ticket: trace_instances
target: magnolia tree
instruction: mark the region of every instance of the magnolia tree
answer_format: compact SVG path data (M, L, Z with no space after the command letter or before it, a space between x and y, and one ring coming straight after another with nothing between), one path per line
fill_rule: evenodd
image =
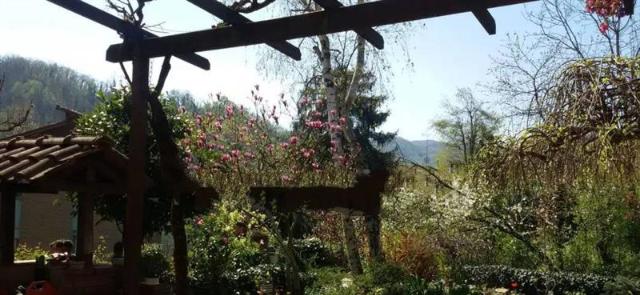
M204 184L216 188L226 204L230 204L242 211L247 221L253 223L257 220L259 226L269 229L290 269L289 279L293 281L292 288L296 294L302 293L299 275L301 268L293 251L291 235L283 235L282 227L278 225L283 216L272 216L266 219L256 218L257 214L248 209L246 196L251 187L260 186L281 186L285 187L316 186L349 186L354 178L355 172L354 153L338 153L335 144L323 142L328 132L340 132L347 121L343 119L337 124L327 123L320 114L311 114L303 120L303 127L289 131L282 128L279 123L287 116L295 122L300 122L298 109L308 104L325 104L325 100L302 98L298 105L291 105L282 96L276 104L270 105L260 94L257 85L250 96L253 102L250 108L234 104L218 94L218 102L203 113L193 114L182 108L181 112L186 116L192 116L189 136L180 141L185 153L185 160L191 173ZM195 219L195 224L190 233L194 236L207 235L206 228L202 226L210 216Z
M354 176L354 153L336 155L336 146L322 144L320 141L326 132L341 130L345 120L341 120L342 124L330 124L312 116L306 120L304 128L293 131L287 131L278 125L285 115L294 119L298 115L294 109L283 97L275 105L269 105L259 93L257 87L252 93L253 106L249 109L242 105L237 105L218 95L218 100L223 104L223 109L213 109L203 114L188 114L194 117L190 136L181 140L190 170L199 180L216 188L223 197L233 200L245 200L246 193L251 186L310 186L314 185L349 186ZM299 104L324 103L321 99L314 101L303 98Z

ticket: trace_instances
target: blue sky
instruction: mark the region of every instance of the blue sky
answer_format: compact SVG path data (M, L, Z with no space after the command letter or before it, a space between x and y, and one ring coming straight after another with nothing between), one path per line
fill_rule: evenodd
M408 51L414 66L408 68L399 48L387 39L387 55L391 56L392 76L388 86L393 98L387 106L392 112L384 130L399 131L400 136L413 140L435 138L435 134L429 129L430 122L442 117L442 101L453 95L458 87L475 87L478 83L488 81L488 72L491 65L490 55L495 55L502 45L507 33L522 33L533 28L524 20L523 11L536 9L536 3L492 9L492 13L497 23L498 33L490 37L470 13L448 16L415 22L415 32L407 39ZM100 80L122 79L119 66L104 61L107 45L120 42L118 36L113 32L43 0L0 0L0 55L15 54L65 65ZM276 97L281 93L286 93L288 86L274 80L266 80L256 68L258 57L257 47L246 47L202 53L212 61L212 71L205 72L179 61L175 62L165 89L182 89L191 91L198 98L206 99L210 93L222 93L242 104L247 98L252 85L260 84L264 97ZM218 21L182 0L158 0L149 3L147 14L147 23L165 22L163 28L171 33L207 28ZM103 0L91 0L87 2L103 8ZM492 99L478 90L477 94L487 100ZM158 69L160 60L153 63Z

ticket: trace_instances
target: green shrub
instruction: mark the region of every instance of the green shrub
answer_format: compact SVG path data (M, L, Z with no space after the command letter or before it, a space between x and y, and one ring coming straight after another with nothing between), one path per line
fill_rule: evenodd
M187 227L190 260L189 273L191 284L197 294L208 294L212 290L216 290L216 294L234 294L257 293L257 281L281 281L282 267L271 263L271 258L274 251L272 248L262 249L259 243L251 239L252 233L238 234L234 225L241 223L246 225L248 229L255 228L254 224L239 211L233 210L221 204L212 213L198 218L193 224Z
M158 278L166 274L170 266L169 262L163 253L160 245L154 244L147 244L143 246L141 258L140 263L141 272L143 276L151 278Z
M633 280L628 278L622 277L616 277L614 281L610 281L606 283L604 287L603 294L610 295L623 295L636 294L640 294L640 280Z
M323 243L320 239L316 238L307 238L305 239L295 240L293 245L295 251L299 256L300 259L306 264L312 267L322 267L335 266L337 260L334 256L330 248Z
M570 292L578 292L586 294L602 294L606 283L612 280L608 277L589 274L584 274L565 272L545 272L532 270L511 268L507 266L493 265L485 266L468 266L463 268L464 274L468 283L479 284L484 284L490 287L502 287L516 289L527 294L538 294L548 292L552 292L555 294L562 294Z
M25 244L20 244L16 247L15 252L15 260L33 260L40 256L48 256L48 251L42 248L38 245L39 246L30 247Z

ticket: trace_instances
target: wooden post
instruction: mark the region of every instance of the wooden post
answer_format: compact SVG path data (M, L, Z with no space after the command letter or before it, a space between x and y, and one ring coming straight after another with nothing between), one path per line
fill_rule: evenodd
M146 134L147 114L147 100L150 94L149 89L149 58L143 55L141 47L137 45L142 38L137 38L135 46L136 56L133 61L132 90L132 95L130 99L130 120L129 165L127 196L127 206L124 229L125 239L125 263L124 290L126 295L136 295L140 293L139 285L140 281L139 264L143 239L143 219L144 209L145 177Z
M92 193L80 193L78 201L78 211L77 226L78 232L76 250L76 256L84 260L87 265L92 265L92 257L94 242L94 220L93 203L94 201Z
M0 265L10 265L14 263L15 239L15 215L16 193L14 189L6 188L0 192Z

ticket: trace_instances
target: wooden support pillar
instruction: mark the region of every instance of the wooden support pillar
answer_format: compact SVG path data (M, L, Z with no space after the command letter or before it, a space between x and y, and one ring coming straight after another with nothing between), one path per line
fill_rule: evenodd
M89 266L92 262L92 255L94 251L94 216L93 205L94 201L93 194L89 193L83 193L79 195L78 203L78 207L77 230L78 228L76 251L76 256L84 260Z
M139 264L143 239L143 225L145 182L146 129L147 121L147 101L150 94L149 85L149 58L144 55L140 46L136 46L136 56L133 61L132 90L132 95L130 102L129 167L127 194L127 205L124 229L125 261L124 291L126 295L136 295L140 293L139 285L140 281ZM142 40L138 37L137 41Z
M14 189L5 188L0 193L0 265L10 265L14 263L15 241L15 220L16 198L16 193Z

